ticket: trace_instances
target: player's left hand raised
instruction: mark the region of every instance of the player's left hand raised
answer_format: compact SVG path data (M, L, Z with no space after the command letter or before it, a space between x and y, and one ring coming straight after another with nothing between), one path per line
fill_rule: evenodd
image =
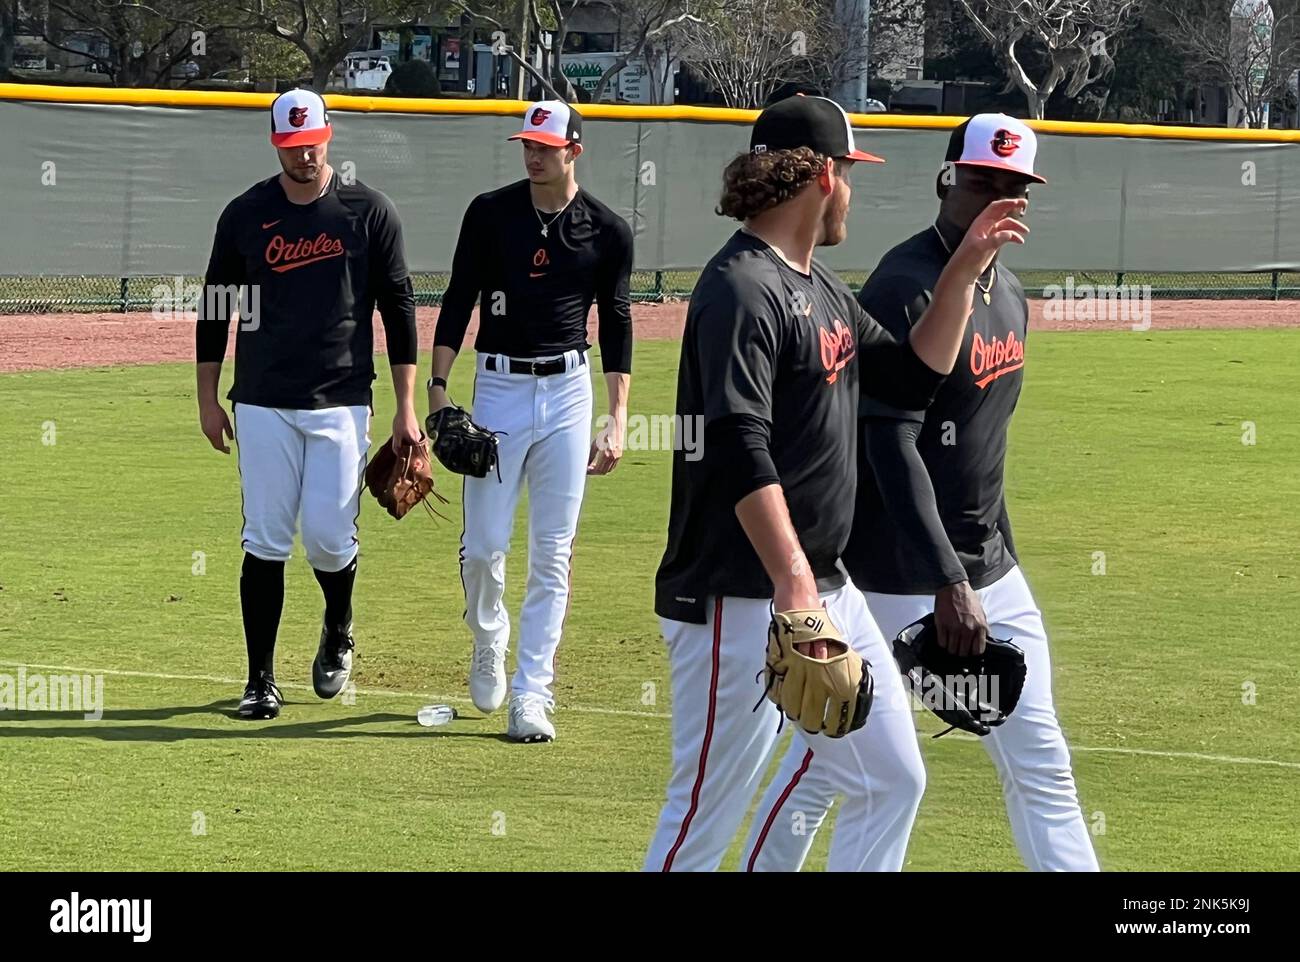
M403 448L421 443L425 437L419 421L413 409L403 410L399 410L393 419L392 432L392 446L394 453L401 454Z
M1027 211L1028 200L1023 198L993 200L973 222L951 258L974 278L982 276L1002 247L1009 243L1024 244L1030 228L1019 218Z

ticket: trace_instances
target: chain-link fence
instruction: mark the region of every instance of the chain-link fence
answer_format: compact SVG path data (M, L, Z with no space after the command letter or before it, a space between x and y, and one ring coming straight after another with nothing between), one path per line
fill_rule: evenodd
M45 276L37 277L0 277L0 314L80 312L149 312L162 303L170 310L177 303L194 304L201 277L142 276L124 278L97 276ZM1150 287L1153 298L1282 300L1300 298L1300 274L1280 272L1238 273L1118 273L1112 272L1026 271L1018 274L1030 297L1076 292L1083 284L1095 287ZM698 271L634 271L631 281L632 299L637 302L655 302L688 298L698 276ZM424 306L439 305L448 280L448 274L426 273L413 275L417 304ZM856 291L866 279L869 270L839 272L848 285Z

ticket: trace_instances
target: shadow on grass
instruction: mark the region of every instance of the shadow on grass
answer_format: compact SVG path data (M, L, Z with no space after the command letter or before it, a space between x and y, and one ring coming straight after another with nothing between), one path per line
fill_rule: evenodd
M228 700L218 700L205 705L105 710L100 720L87 720L83 712L0 711L0 738L92 738L112 742L172 742L190 740L340 738L480 738L509 741L505 733L458 730L455 723L430 730L419 726L411 714L379 713L295 722L282 715L276 720L248 720L239 718L236 707ZM167 725L115 724L125 722L160 721L192 715L217 716L237 723L236 727L196 728ZM410 730L392 731L372 731L352 730L357 725L405 723ZM47 723L53 721L82 721L84 725L32 726L32 722ZM291 716L294 703L289 702L285 706Z

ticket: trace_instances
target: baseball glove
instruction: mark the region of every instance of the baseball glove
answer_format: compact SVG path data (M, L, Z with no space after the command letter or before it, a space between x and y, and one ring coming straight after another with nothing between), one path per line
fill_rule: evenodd
M982 736L1004 723L1014 710L1022 693L1027 674L1023 651L1013 642L987 637L984 652L978 655L957 656L940 646L933 613L901 630L893 644L895 658L912 691L928 709L950 726L934 737L940 737L957 728Z
M805 732L839 738L865 725L874 695L874 683L867 664L849 645L823 608L774 613L769 628L766 667L766 694L782 711L785 716L798 723ZM830 654L825 660L800 653L795 645L820 640L827 641Z
M429 415L425 421L425 429L430 439L434 455L450 472L482 478L495 468L500 479L497 432L487 431L473 421L465 410L455 405L449 405Z
M375 454L368 464L365 473L366 486L379 503L393 518L400 519L417 504L423 504L430 514L438 514L426 499L431 495L443 503L448 501L435 491L428 452L424 443L404 446L400 456L393 451L391 436Z

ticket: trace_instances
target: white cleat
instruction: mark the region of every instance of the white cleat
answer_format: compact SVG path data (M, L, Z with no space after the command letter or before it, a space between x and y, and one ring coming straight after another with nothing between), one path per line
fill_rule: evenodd
M507 691L507 682L505 670L505 646L496 646L479 647L476 642L473 652L469 680L471 698L477 709L487 714L496 711L504 702Z
M523 743L552 742L556 735L554 726L547 716L548 711L553 711L553 703L542 696L532 693L512 695L509 711L507 736L512 740Z

